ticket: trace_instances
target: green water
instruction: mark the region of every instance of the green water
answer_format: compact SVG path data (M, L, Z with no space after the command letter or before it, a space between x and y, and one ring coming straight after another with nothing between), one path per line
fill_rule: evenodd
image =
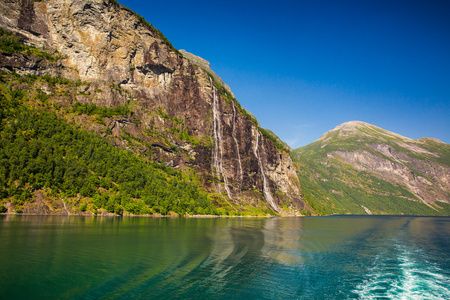
M344 299L352 298L391 299L450 299L450 218L430 217L390 217L372 216L256 219L242 218L188 219L110 217L0 216L0 299L165 299L169 298L196 299L240 298L251 299Z

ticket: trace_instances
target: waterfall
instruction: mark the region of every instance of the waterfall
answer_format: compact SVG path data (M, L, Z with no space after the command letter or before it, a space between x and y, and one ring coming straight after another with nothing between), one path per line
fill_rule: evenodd
M236 115L235 104L232 100L233 113L232 128L232 136L236 145L237 157L239 166L240 176L240 188L242 187L243 181L243 173L241 161L240 157L239 146L236 136L235 131Z
M69 210L68 212L67 206L64 200L62 199L60 199L62 202L65 210L68 216L69 214L70 216Z
M231 199L231 193L228 184L228 180L224 173L223 168L223 146L222 131L221 122L217 106L218 106L217 99L216 90L210 77L210 81L213 91L213 105L212 109L213 113L213 126L214 144L214 148L212 154L212 165L213 169L212 171L214 176L219 178L222 177L224 182L224 187L229 199ZM215 187L217 192L221 195L221 185L215 183Z
M261 174L263 181L263 192L266 200L272 207L276 212L280 213L279 209L278 209L272 196L268 188L267 184L267 180L264 171L263 165L259 155L258 154L259 135L259 131L257 129L256 132L256 144L254 150L255 157L257 158Z
M362 205L361 206L365 211L368 215L372 215L372 212L366 207Z

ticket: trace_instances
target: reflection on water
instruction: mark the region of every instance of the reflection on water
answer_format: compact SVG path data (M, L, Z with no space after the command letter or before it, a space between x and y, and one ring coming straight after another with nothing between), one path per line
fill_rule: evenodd
M0 298L46 299L55 298L95 299L104 298L138 299L157 298L291 298L313 299L336 298L413 298L417 299L450 298L450 264L448 260L450 245L450 218L398 217L361 217L281 218L256 219L248 218L177 219L161 218L118 218L50 216L1 216L0 221L0 264L2 268L0 275Z

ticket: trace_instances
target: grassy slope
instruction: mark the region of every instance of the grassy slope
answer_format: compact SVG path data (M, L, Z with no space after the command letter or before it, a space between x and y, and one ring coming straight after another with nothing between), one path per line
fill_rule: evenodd
M326 134L324 138L311 144L292 151L292 156L299 169L298 175L307 201L319 214L365 214L364 206L378 214L411 214L444 215L450 214L449 205L440 204L444 209L437 211L422 203L409 191L405 187L382 180L369 173L358 171L338 158L334 157L327 157L328 153L335 151L355 151L361 149L386 159L391 159L374 150L365 144L385 143L389 144L398 151L408 152L409 156L421 159L431 160L448 165L449 151L449 146L429 139L421 147L433 152L442 153L441 157L437 158L429 155L413 153L397 145L394 141L403 142L402 138L385 131L377 127L370 127L358 128L358 134L341 137L337 131L332 131ZM323 141L329 139L325 147Z

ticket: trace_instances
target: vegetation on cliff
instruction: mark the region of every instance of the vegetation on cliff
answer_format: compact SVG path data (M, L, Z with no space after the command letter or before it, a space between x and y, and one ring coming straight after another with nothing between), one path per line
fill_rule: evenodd
M9 90L8 85L12 75L1 74L1 79L0 110L1 120L0 127L1 143L0 154L1 166L0 198L11 198L18 211L26 201L31 200L34 191L47 189L54 195L72 202L79 202L77 206L83 211L88 210L95 212L101 208L112 213L150 214L154 212L167 215L170 211L180 214L216 214L215 208L211 206L206 194L201 192L195 184L184 179L182 173L171 168L155 163L149 162L128 151L112 146L104 138L68 124L64 119L58 117L56 112L43 108L31 108L27 101L31 95L17 89ZM76 104L75 109L81 106ZM45 99L39 102L45 103Z
M23 38L20 37L0 27L0 51L8 54L19 53L26 55L35 55L41 58L48 60L53 61L57 60L57 57L47 52L40 50L33 46L24 44Z

